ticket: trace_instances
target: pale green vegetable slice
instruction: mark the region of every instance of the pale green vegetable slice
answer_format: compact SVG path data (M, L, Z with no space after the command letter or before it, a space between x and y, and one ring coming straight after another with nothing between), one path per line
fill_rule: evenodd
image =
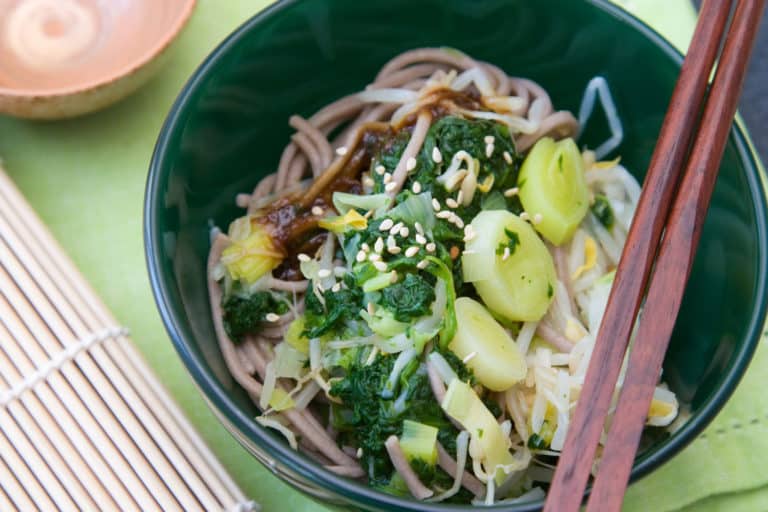
M461 424L468 432L481 451L484 465L487 471L500 466L514 465L514 459L509 450L507 439L496 419L483 403L473 389L466 383L454 378L449 385L441 406L446 413ZM504 471L498 470L495 476L496 483L500 484L504 478Z
M554 244L559 245L569 240L589 209L589 193L585 179L581 153L573 140L569 138L556 142L550 138L543 138L536 143L527 156L522 166L518 177L519 197L524 208L532 218L538 214L540 218L535 227L542 236Z
M403 432L400 438L399 442L402 449L408 459L419 459L432 466L436 463L438 454L437 451L437 439L438 429L432 426L409 420L404 420L403 425Z
M513 340L504 329L479 302L467 297L456 299L455 308L457 319L457 332L448 346L460 359L469 358L466 364L473 372L480 384L493 391L504 391L526 377L527 367L524 357Z
M552 257L541 239L529 224L510 212L493 210L480 212L471 222L475 237L466 244L465 254L462 258L464 277L474 277L473 283L483 302L496 316L509 321L537 321L545 314L553 298L556 275ZM505 256L505 248L510 249Z

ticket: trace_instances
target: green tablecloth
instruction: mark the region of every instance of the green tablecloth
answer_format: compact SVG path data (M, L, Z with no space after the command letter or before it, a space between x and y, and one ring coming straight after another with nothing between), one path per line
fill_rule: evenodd
M213 417L179 361L156 312L145 270L141 225L144 184L152 148L165 115L187 77L216 44L243 21L270 2L266 1L199 0L197 10L181 39L171 64L140 92L106 111L66 122L38 123L0 117L0 152L8 172L121 322L132 330L134 340L162 380L247 495L263 504L265 512L326 510L280 482L250 456ZM762 346L746 378L717 421L690 447L658 471L630 488L625 510L675 511L683 507L698 510L768 510L768 464L761 459L768 458L768 397L759 390L768 375L768 351ZM694 12L687 0L626 0L618 2L647 20L682 49L692 34Z

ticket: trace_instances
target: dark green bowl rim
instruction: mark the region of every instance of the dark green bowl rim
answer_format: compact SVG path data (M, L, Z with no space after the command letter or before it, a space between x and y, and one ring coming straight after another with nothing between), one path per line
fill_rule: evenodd
M186 120L185 110L193 95L222 55L227 53L256 26L269 16L303 0L282 0L261 11L241 25L213 50L186 83L174 103L162 128L152 156L146 187L143 225L146 261L154 297L163 322L175 348L195 382L222 420L238 430L272 457L300 476L359 505L379 504L388 507L421 511L468 510L475 507L424 503L395 497L336 475L310 463L279 439L269 433L241 411L211 373L206 370L206 363L186 345L182 328L169 307L170 296L161 262L161 234L158 230L159 183L164 174L163 169L169 150L180 139L180 129ZM656 450L636 463L630 476L633 481L645 475L671 458L691 442L712 420L732 394L744 373L757 347L764 326L766 305L766 262L762 258L758 262L755 304L746 333L746 341L733 356L733 363L721 378L722 384L700 408L698 412ZM746 177L753 202L758 239L758 254L766 254L768 246L766 235L766 185L742 124L737 119L731 132L739 157L747 169ZM606 0L585 0L643 34L679 66L684 56L658 33L633 15ZM541 509L542 501L516 505L502 505L491 508L498 510L532 511Z

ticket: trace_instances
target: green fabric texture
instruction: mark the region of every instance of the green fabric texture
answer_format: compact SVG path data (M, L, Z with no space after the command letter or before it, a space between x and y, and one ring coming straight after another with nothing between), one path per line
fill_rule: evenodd
M40 123L0 117L0 154L4 159L5 168L118 319L129 328L142 353L219 458L248 496L260 502L266 512L288 510L298 512L328 510L286 486L250 456L215 419L187 374L168 339L154 305L145 269L141 225L143 192L149 160L160 126L180 88L199 63L225 36L269 1L199 0L196 12L179 41L169 65L141 91L107 110L71 121ZM764 460L768 455L768 394L762 392L762 384L768 381L768 346L763 342L748 372L732 400L705 433L673 460L629 489L625 511L695 510L700 511L764 511L768 502L768 472ZM619 4L642 17L682 49L691 37L695 13L687 0L616 0Z

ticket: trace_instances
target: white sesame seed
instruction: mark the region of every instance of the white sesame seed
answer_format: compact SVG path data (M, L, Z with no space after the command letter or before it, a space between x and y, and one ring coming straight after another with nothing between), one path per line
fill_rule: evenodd
M361 249L366 252L370 252L370 247L367 243L363 242L361 245Z
M406 162L406 171L410 172L410 171L414 170L417 164L417 160L413 157L409 157Z
M445 210L443 211L441 211L437 212L436 217L444 219L447 219L454 215L453 212L452 212Z
M433 209L437 212L441 211L441 207L437 199L435 198L432 199L432 203Z
M265 315L265 319L269 322L276 322L278 321L280 317L276 314L271 312Z
M394 223L393 219L388 218L381 222L379 229L381 231L385 231L389 230L393 227Z
M393 182L392 182L385 184L385 190L386 192L390 192L394 191L397 187L398 186L397 183Z
M386 171L385 167L382 165L377 165L374 170L375 170L376 173L380 175L383 175Z
M422 188L420 182L416 181L415 181L412 186L412 190L414 194L418 194L421 193Z
M519 188L517 187L513 187L508 189L504 192L504 197L512 197L518 194L519 192Z
M398 280L398 276L397 272L393 271L391 272L390 281L392 283L396 283Z
M495 137L491 135L488 135L484 137L484 142L487 144L493 144L495 141Z
M374 250L376 253L380 253L383 251L384 247L384 243L381 237L378 237L374 245Z
M457 204L462 204L463 202L464 194L463 190L459 190L456 200Z
M509 247L505 247L504 250L502 258L503 261L508 259L510 255L510 251Z
M392 179L392 177L391 173L386 172L383 176L383 183L386 184L390 183Z
M487 144L485 148L485 153L487 158L490 158L493 153L495 147L494 144L490 143L491 144Z
M393 247L397 245L394 236L390 234L387 238L386 243L387 247Z
M475 238L476 234L473 229L471 224L467 225L464 229L464 242L468 242Z
M427 243L427 239L422 235L418 233L417 233L415 237L416 242L422 245L424 245Z
M387 264L381 261L377 261L373 263L374 266L378 271L383 272L387 270Z
M399 235L404 238L408 237L408 236L410 232L408 227L402 227L399 231Z
M473 351L464 358L462 360L463 363L466 364L470 361L475 357L476 357L477 354L478 353Z
M453 219L453 223L459 228L464 228L464 222L459 216L455 215Z
M356 453L356 458L360 459L361 457L362 459L363 452L362 448L358 448L358 449Z
M328 269L320 269L318 272L318 277L322 278L326 278L330 276L331 275L331 271Z
M414 225L415 228L417 232L418 233L422 235L424 234L424 230L421 224L417 221L416 221Z
M324 213L324 209L318 206L313 206L311 209L311 213L316 216L322 216Z
M525 212L521 212L519 216L520 219L526 221L530 219L530 215L526 212L524 211Z
M509 152L508 151L504 151L503 154L503 156L505 160L508 164L511 164L512 162L512 158Z
M392 246L387 248L387 252L388 252L391 254L398 254L401 252L401 248L398 246Z
M417 268L422 269L426 268L429 264L430 263L427 259L420 261L417 265L416 264Z
M373 187L375 184L374 180L369 176L364 176L362 182L365 187Z
M438 147L434 147L432 153L432 158L435 163L441 163L442 161L442 155Z
M381 254L377 253L373 253L369 255L368 254L368 259L372 262L381 261Z
M365 261L365 260L367 256L366 252L362 250L361 250L357 253L356 257L356 261L361 263L361 262Z
M534 224L538 224L542 222L543 218L543 215L540 213L536 213L533 218L533 222Z
M369 315L373 315L375 312L375 304L372 302L368 302L367 307L368 308L366 308Z
M306 254L302 253L299 253L297 257L300 262L306 262L310 261L311 258Z
M348 150L346 147L342 146L336 149L336 153L340 156L343 156L347 154Z
M338 282L332 286L331 291L335 293L336 292L340 291L341 287L341 283L339 282Z
M431 242L425 246L427 251L431 253L436 251L436 244Z
M463 251L464 256L465 255L471 255L476 254L476 252L475 250L467 249Z
M391 228L390 232L393 236L397 234L404 226L403 222L399 222L396 224Z
M458 206L458 204L456 200L452 198L448 198L447 200L446 198L445 204L450 208L457 208Z
M419 251L419 247L415 246L412 246L405 250L405 256L410 258L411 257L415 256Z

